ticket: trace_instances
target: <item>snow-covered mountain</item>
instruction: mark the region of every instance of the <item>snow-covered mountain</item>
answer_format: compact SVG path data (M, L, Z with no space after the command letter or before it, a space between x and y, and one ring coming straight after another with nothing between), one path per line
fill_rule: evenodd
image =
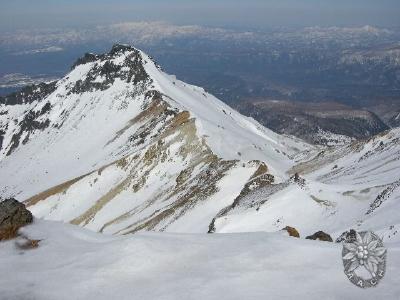
M335 238L350 228L371 229L383 235L386 240L397 240L400 220L395 213L400 197L400 130L394 129L369 139L334 148L314 147L295 138L274 133L253 120L243 116L200 88L180 81L162 71L149 56L134 48L116 44L110 52L102 55L87 54L75 63L70 73L58 81L30 87L8 97L0 107L0 197L12 196L24 201L36 217L73 223L95 231L116 234L134 233L139 231L214 232L277 231L288 225L298 229L302 237L323 229ZM301 176L299 180L292 179L295 172Z
M147 54L129 46L115 45L110 52L102 55L87 54L75 63L71 72L59 81L32 87L5 98L7 104L0 105L0 197L12 196L25 201L35 216L74 223L98 231L113 233L128 233L143 230L162 230L192 232L207 232L209 223L219 210L232 203L251 178L264 176L266 182L281 182L287 179L286 170L294 165L291 156L301 150L312 149L309 145L298 140L279 135L263 127L252 119L243 116L200 88L186 84L164 73Z
M370 139L353 143L349 145L335 148L324 149L311 160L306 160L293 168L288 173L300 175L298 181L293 178L282 183L269 185L261 188L249 189L235 200L234 204L222 210L210 225L210 230L214 232L262 231L276 231L287 225L295 226L304 236L310 235L319 230L327 231L335 238L339 237L343 231L353 228L360 230L372 230L378 233L387 241L400 241L400 218L398 214L400 199L400 129L397 128L378 135Z

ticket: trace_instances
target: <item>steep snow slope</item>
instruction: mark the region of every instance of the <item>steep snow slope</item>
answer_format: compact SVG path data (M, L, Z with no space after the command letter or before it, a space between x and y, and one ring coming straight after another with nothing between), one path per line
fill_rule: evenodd
M291 154L311 147L297 140L278 135L236 112L199 87L188 85L164 73L146 54L129 46L115 45L110 52L102 55L87 54L76 62L72 71L57 83L25 90L13 97L17 105L0 105L0 197L14 196L26 202L36 216L71 222L99 231L114 233L125 233L143 230L207 231L209 223L218 211L232 202L253 175L271 174L274 181L279 182L287 179L286 170L292 166Z
M130 299L219 299L397 299L400 292L398 267L400 263L400 243L386 243L389 253L386 273L384 278L377 287L365 290L355 287L345 276L340 254L342 245L332 243L304 240L288 237L273 233L222 234L215 235L197 234L143 233L126 236L109 236L94 233L72 225L55 222L36 220L34 224L23 229L23 234L31 238L42 239L37 249L25 251L16 249L13 241L2 243L0 250L0 262L2 273L7 275L0 280L1 298L10 300L23 299Z
M271 185L250 190L236 199L234 205L230 205L219 213L210 226L211 231L224 232L251 231L276 231L287 225L296 227L303 237L310 235L319 230L323 230L331 234L333 238L337 238L342 232L351 228L373 230L382 235L386 241L391 240L400 241L400 217L398 213L400 206L400 129L394 129L367 140L358 142L347 146L322 151L315 158L295 166L291 171L292 175L297 171L303 179L297 182L293 179L279 184Z

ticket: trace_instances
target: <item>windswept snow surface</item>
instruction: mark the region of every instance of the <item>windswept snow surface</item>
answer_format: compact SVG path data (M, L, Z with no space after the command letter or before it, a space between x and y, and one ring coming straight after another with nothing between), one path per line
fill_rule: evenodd
M16 248L13 240L0 244L0 261L2 277L0 281L0 298L9 300L26 299L36 300L89 299L115 299L166 300L189 299L194 300L231 299L245 300L259 299L397 299L400 294L400 274L398 270L400 263L400 245L396 243L388 244L388 258L386 275L377 287L364 290L353 285L344 274L341 256L341 244L297 239L276 233L216 234L212 235L196 234L142 233L126 236L110 236L94 233L78 227L58 222L35 220L34 224L24 228L21 232L31 238L42 239L37 249L23 251Z

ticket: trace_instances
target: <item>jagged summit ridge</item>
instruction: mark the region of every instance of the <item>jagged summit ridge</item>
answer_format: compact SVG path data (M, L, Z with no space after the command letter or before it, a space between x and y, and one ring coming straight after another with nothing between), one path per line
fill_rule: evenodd
M140 83L144 84L150 81L150 79L143 66L144 63L139 50L129 46L117 44L113 46L110 52L100 55L90 54L86 54L75 63L73 68L83 65L92 64L84 79L79 79L71 89L71 93L76 93L89 92L95 90L104 90L109 88L113 84L116 79L129 83L137 84Z
M114 44L111 49L108 53L100 54L96 54L87 52L81 57L72 65L71 69L74 69L76 66L88 63L93 62L100 59L104 60L110 58L115 57L116 54L120 54L122 52L126 52L126 51L139 53L138 49L135 48L129 45L121 44Z

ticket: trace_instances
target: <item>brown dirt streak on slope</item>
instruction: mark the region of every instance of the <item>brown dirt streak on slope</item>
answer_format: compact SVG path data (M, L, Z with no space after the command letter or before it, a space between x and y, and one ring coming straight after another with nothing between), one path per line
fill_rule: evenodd
M205 182L205 186L191 186L187 193L184 194L171 204L171 206L154 216L135 223L119 231L124 231L124 234L134 233L144 229L149 230L154 230L161 222L165 221L167 223L160 230L164 230L177 219L186 213L188 209L194 206L201 201L208 198L212 195L218 192L217 184L222 177L225 176L226 172L236 164L236 161L227 161L217 160L210 164L208 169L203 172L207 174L207 170L212 169L221 168L218 173L214 173L214 175L208 176L208 182ZM204 176L204 174L199 174L198 176ZM178 193L177 189L174 193Z
M267 165L264 163L260 161L254 161L254 162L259 164L259 166L252 176L251 176L250 180L255 179L257 177L268 173L269 170Z
M51 196L61 193L65 191L71 186L77 182L91 173L90 173L83 175L50 188L36 195L35 195L24 201L24 204L29 207L34 205L41 201L46 199L50 197Z
M182 112L174 117L168 125L168 129L163 136L163 138L167 137L167 134L172 134L176 132L177 127L179 127L179 134L167 144L163 143L158 143L151 146L145 154L143 160L145 165L149 166L150 168L142 178L140 186L135 185L133 186L135 193L146 182L145 178L146 178L155 165L154 159L159 160L166 151L168 151L169 146L183 139L186 143L181 148L180 155L184 157L188 154L188 151L197 153L199 154L192 159L193 162L184 170L193 170L195 166L202 164L210 164L218 160L208 147L204 151L204 146L201 140L196 135L196 127L193 119L189 119L190 114L187 112ZM180 192L182 192L182 188L179 188L180 184L177 183L177 186L165 196L165 191L154 197L149 201L146 202L130 211L106 223L101 229L101 231L113 224L120 222L136 213L142 212L149 207L162 198L164 198L163 202L169 200ZM159 217L155 216L156 212L145 218L134 223L129 226L135 226L147 219L157 218ZM189 151L194 148L198 151ZM189 175L185 180L185 181L190 179Z
M100 210L117 195L124 190L124 189L129 183L131 179L132 178L128 177L104 195L97 200L96 203L80 216L69 222L76 225L82 224L84 221L84 225L87 225Z
M169 106L166 102L159 99L154 99L156 100L153 100L148 108L141 112L136 116L129 121L128 122L126 126L119 130L116 134L111 140L106 143L106 145L110 144L123 134L124 132L134 125L145 120L150 118L150 117L154 118L158 116L163 114Z

